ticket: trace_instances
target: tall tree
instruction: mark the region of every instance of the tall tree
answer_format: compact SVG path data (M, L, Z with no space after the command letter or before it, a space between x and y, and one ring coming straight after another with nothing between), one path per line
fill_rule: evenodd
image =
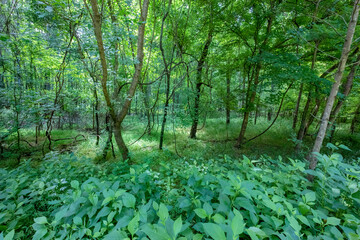
M360 6L360 0L355 0L354 3L353 10L351 15L351 19L349 23L347 33L345 39L344 45L342 51L339 66L338 64L338 69L335 75L334 79L335 81L333 85L330 93L328 97L324 111L322 117L320 126L312 151L307 158L310 162L309 169L315 169L318 161L317 158L316 153L319 153L323 143L328 125L331 112L334 104L335 98L338 92L341 82L343 74L349 54L358 18ZM314 178L311 174L308 177L310 181Z
M107 63L102 34L102 29L101 22L102 24L101 16L99 12L97 0L91 0L90 3L91 3L92 15L91 15L94 31L95 36L97 41L98 48L102 69L102 74L101 83L103 92L107 107L109 108L110 115L114 124L114 131L115 139L122 156L123 160L127 159L129 156L129 151L123 139L122 134L122 123L126 116L128 112L131 105L132 99L135 93L136 88L139 82L141 76L141 72L143 64L144 52L144 45L145 27L147 16L149 4L149 0L144 0L141 7L141 13L139 21L137 47L137 51L134 74L125 98L123 102L122 106L120 110L114 109L114 103L113 103L107 86L108 76ZM87 5L86 0L84 0L85 5Z

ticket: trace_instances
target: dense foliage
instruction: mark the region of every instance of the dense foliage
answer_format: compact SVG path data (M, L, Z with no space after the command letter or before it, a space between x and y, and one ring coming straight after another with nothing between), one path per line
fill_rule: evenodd
M207 161L200 159L180 159L168 165L163 163L156 169L150 169L148 164L130 166L125 163L115 163L100 167L89 163L89 159L79 159L72 155L58 155L54 153L49 155L39 167L33 169L26 160L19 168L12 170L1 170L0 202L1 216L0 225L2 233L0 238L6 235L5 239L47 239L147 239L155 240L167 239L265 239L358 239L360 235L360 169L358 165L346 163L338 153L330 156L319 155L320 164L316 171L310 172L317 177L313 184L306 179L306 174L310 173L303 162L290 159L287 163L282 159L273 159L266 157L256 160L245 158L237 160L226 157Z

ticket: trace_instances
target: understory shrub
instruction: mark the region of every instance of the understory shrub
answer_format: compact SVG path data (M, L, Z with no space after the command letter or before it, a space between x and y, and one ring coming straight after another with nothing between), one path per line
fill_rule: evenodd
M23 163L19 168L12 170L0 169L0 239L149 239L153 240L186 239L209 239L224 240L247 239L360 239L360 168L358 162L347 164L338 153L330 156L320 155L318 168L314 171L307 170L307 165L304 161L290 159L286 161L265 157L255 160L246 158L235 160L226 156L213 160L193 159L182 159L162 163L155 169L146 164L129 166L125 163L115 163L104 166L93 165L88 159L78 159L73 155L60 155L53 153L45 158L43 163L37 168L32 168L29 161ZM313 183L307 181L306 174L317 176Z

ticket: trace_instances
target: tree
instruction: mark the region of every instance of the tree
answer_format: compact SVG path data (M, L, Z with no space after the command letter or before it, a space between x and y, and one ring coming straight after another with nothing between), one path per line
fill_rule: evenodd
M310 169L315 169L318 161L315 153L319 153L326 133L332 108L333 108L334 102L340 86L343 74L349 54L358 18L360 6L359 5L360 0L355 0L354 3L353 10L351 15L351 19L349 23L344 45L342 51L339 65L336 73L334 79L335 82L333 83L331 91L328 97L324 111L322 117L320 126L312 151L307 158L310 163ZM309 175L309 180L313 179L313 175Z
M131 104L135 91L140 79L143 62L144 55L143 51L144 45L145 24L146 22L149 4L149 0L144 0L141 9L140 23L138 29L137 53L136 58L135 69L132 81L128 90L127 95L121 108L118 112L114 108L107 85L108 76L107 63L105 51L103 42L101 22L101 16L98 7L97 0L91 0L92 18L93 25L94 29L94 33L96 38L101 62L102 72L101 84L107 107L109 108L110 115L114 124L114 133L116 142L120 151L122 155L123 160L128 159L129 155L129 151L123 139L121 126L123 121L127 114ZM85 5L87 5L86 0L84 0Z

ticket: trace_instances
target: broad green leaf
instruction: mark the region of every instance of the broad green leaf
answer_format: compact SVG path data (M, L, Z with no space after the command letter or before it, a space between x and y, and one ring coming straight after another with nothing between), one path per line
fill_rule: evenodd
M125 192L124 194L123 192L122 198L124 206L130 208L134 208L135 206L136 200L134 196L132 194Z
M214 220L215 223L221 224L219 223L224 223L225 221L225 219L221 214L217 213L211 218Z
M182 226L182 221L181 216L175 220L173 227L173 229L175 237L179 234L177 233L180 233Z
M260 237L262 239L266 237L267 237L266 233L262 230L259 228L255 227L251 227L247 229L246 228L246 232L250 235L251 239L255 240L260 239L257 237Z
M47 233L47 229L39 229L41 230L37 230L33 236L32 240L41 240Z
M40 224L44 224L48 223L47 218L45 217L37 217L39 218L35 218L34 221L35 223Z
M206 233L207 234L213 238L213 239L218 240L226 240L225 234L224 232L219 225L212 223L203 223L203 226Z
M200 208L194 210L197 215L201 218L206 218L207 216L207 214L205 210Z
M14 228L13 230L8 233L4 238L4 240L13 240L15 232Z
M328 217L326 220L326 225L330 225L337 226L339 225L341 220L335 217Z
M316 200L316 196L315 192L309 192L305 194L305 196L306 202L314 202Z
M77 189L79 188L79 182L77 180L73 180L72 182L71 180L71 187Z
M243 219L242 215L239 213L235 215L231 222L231 228L233 232L234 235L237 236L242 233L243 233L245 225Z
M139 218L139 213L137 213L134 218L130 221L128 226L127 227L128 231L131 233L132 237L138 230L140 217Z
M310 210L310 207L302 202L301 201L299 205L298 208L299 206L299 211L302 215L306 215Z
M213 214L213 209L211 205L207 202L205 202L203 206L203 208L206 212L207 215L210 216Z
M164 204L160 203L158 214L159 218L163 221L165 221L167 219L169 215L168 210L166 206Z
M73 218L73 221L76 226L77 225L82 225L82 219L80 217L76 216Z
M113 231L106 235L103 240L111 240L126 239L127 237L126 233L122 231L118 230L114 230L116 231Z

